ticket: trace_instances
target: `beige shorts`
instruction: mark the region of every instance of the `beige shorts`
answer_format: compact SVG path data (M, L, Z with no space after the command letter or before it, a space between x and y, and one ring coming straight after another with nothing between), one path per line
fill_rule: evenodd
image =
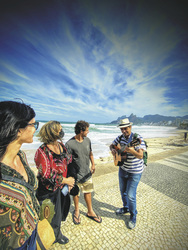
M83 183L79 183L77 184L79 187L80 191L81 191L84 193L90 193L94 191L94 189L92 177L90 179ZM80 193L79 191L78 197L80 194Z

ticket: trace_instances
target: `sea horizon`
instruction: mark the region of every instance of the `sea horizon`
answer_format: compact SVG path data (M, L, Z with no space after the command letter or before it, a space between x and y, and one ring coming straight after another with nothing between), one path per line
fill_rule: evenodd
M109 155L109 146L116 137L121 134L120 130L117 126L117 124L97 123L90 123L88 138L90 138L93 152L95 158L106 157L110 156ZM175 127L162 126L140 125L134 125L133 123L132 128L132 132L140 134L144 139L174 136L178 135L178 133L180 130ZM74 130L75 123L73 122L60 122L63 128L65 134L63 140L64 145L70 138L71 138L75 135ZM33 143L29 144L24 144L22 145L22 149L35 149L35 150L43 143L39 141L37 135L40 130L40 128L48 121L41 120L37 120L41 123L39 123L39 128L36 132L34 136L34 140Z

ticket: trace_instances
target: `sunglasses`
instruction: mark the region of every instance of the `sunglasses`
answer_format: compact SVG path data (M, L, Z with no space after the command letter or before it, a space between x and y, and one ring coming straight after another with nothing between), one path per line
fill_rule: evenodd
M26 125L33 125L35 128L37 130L39 126L39 122L34 122L36 123L31 123Z

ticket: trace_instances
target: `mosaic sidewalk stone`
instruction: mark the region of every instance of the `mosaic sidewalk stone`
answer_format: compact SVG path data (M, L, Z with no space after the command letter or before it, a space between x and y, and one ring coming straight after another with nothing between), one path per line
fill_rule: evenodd
M104 221L100 224L95 222L86 217L87 209L82 193L80 199L80 207L81 225L75 225L72 221L72 213L74 210L73 201L70 208L70 212L65 222L62 222L61 230L64 235L69 238L69 243L65 245L61 245L57 243L52 246L49 250L70 249L87 250L118 249L122 250L131 249L188 249L188 202L187 187L188 179L187 172L180 169L179 166L181 163L183 167L188 166L188 151L173 158L166 158L165 161L159 161L149 164L146 168L138 187L137 194L137 206L138 214L136 227L132 230L128 229L129 214L118 216L115 214L115 210L122 205L119 189L118 178L118 171L93 178L95 191L92 197L94 211L101 216ZM172 166L164 163L171 161Z

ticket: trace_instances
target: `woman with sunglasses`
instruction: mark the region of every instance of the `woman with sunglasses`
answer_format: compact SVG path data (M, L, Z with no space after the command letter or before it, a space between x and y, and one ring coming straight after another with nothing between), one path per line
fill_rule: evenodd
M31 107L23 103L8 101L0 102L0 247L3 249L36 249L36 228L39 218L39 203L35 195L35 191L37 187L37 180L34 174L28 164L25 153L20 150L23 143L32 143L34 134L39 124L35 120L35 112Z
M69 193L65 194L63 189L68 188L69 192L74 186L76 180L72 177L67 177L67 173L68 167L72 160L72 156L68 152L62 141L64 134L61 124L57 121L50 121L43 125L39 132L38 136L43 144L40 146L35 155L35 162L38 169L38 175L39 185L37 191L37 197L42 207L41 216L47 218L51 224L56 238L55 243L64 244L68 243L69 239L62 234L60 229L61 225L61 221L65 221L69 211L70 205L70 198ZM51 209L48 209L50 205Z

